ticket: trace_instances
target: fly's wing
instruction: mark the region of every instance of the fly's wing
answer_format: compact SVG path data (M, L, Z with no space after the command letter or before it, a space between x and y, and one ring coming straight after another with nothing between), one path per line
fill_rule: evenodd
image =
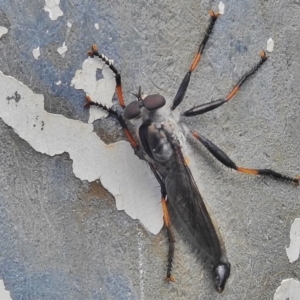
M214 263L218 263L223 255L222 251L223 245L218 229L215 227L195 182L190 170L185 161L179 147L174 147L174 160L171 168L165 178L165 182L168 198L168 205L170 212L171 220L175 227L179 232L192 246L205 251Z

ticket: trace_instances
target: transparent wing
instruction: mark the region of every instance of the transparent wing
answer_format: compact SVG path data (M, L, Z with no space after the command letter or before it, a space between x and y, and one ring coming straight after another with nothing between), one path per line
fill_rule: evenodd
M184 160L183 156L179 147L174 148L174 160L172 166L167 173L165 177L165 182L168 198L168 205L170 212L172 222L177 230L191 245L199 250L203 250L210 256L214 263L218 263L222 255L222 247L223 243L218 230L215 226L209 214L208 210L198 189L190 170Z

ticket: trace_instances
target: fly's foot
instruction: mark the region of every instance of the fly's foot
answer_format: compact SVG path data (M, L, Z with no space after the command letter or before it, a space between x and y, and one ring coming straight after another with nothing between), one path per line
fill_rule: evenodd
M99 55L98 50L98 49L97 45L93 44L91 47L91 50L87 52L87 55L92 58L96 55L97 56Z
M263 62L264 61L268 59L268 58L265 51L263 50L261 50L259 54Z
M167 282L175 282L175 278L171 275L170 275L166 277L165 280Z
M85 108L89 108L90 106L95 105L97 106L98 104L96 102L92 101L91 97L88 95L86 95L85 98L86 101L84 105Z
M218 13L217 13L212 10L211 11L210 9L209 14L212 19L216 19L222 14Z

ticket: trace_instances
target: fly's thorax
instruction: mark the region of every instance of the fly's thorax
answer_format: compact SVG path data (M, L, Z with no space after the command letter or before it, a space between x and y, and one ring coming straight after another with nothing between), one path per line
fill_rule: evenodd
M171 144L168 139L164 130L164 122L160 123L151 123L147 122L149 123L144 123L140 126L139 131L139 137L144 150L151 159L156 162L162 163L166 162L170 160L173 154L173 149Z
M178 124L173 115L169 105L165 105L165 99L160 95L156 94L145 97L140 96L138 101L134 101L127 106L124 111L124 117L134 128L140 142L141 147L144 153L144 159L150 162L165 163L172 159L174 143L181 146L185 144L185 138L182 129Z

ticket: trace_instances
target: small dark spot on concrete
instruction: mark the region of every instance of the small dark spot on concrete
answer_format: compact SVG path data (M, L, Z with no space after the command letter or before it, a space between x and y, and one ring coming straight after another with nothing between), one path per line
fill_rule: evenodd
M243 53L249 50L248 49L248 48L245 44L244 46L240 40L238 40L235 46L236 51L241 52L239 53Z
M44 121L41 121L41 130L45 129L44 128L44 124L45 125Z
M11 27L11 25L10 21L8 17L4 11L0 11L0 14L1 26L3 26L7 28Z
M36 127L36 124L34 124L33 127Z
M5 99L9 101L13 99L14 101L18 103L20 101L21 97L21 95L16 91L13 96L9 97L9 96Z

